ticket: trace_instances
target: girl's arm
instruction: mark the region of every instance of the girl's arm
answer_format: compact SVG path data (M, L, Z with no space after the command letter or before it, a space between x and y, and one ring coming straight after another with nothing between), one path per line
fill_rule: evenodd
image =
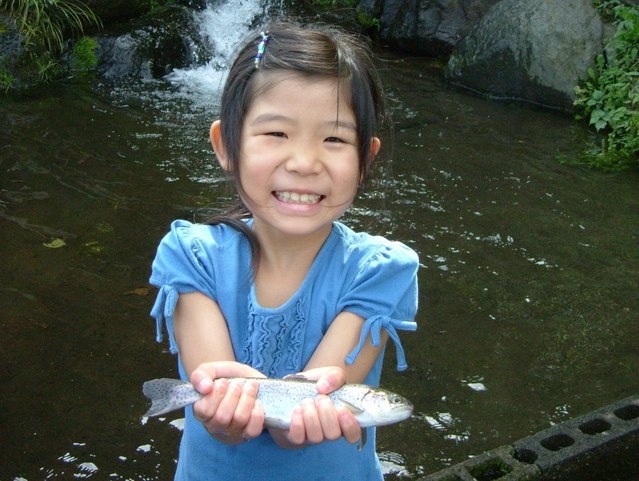
M184 369L190 374L191 382L205 397L194 404L194 414L205 426L212 436L226 444L236 444L257 436L263 431L264 411L256 400L258 384L250 382L243 384L220 378L237 377L265 377L260 372L247 365L236 362L225 320L216 302L201 293L180 294L174 314L174 331ZM294 410L289 430L269 429L275 442L281 447L293 449L343 437L353 444L361 438L361 428L352 414L345 408L337 410L326 395L347 383L362 382L370 370L381 351L386 338L377 347L368 342L360 352L354 364L348 366L343 360L357 344L364 319L354 314L343 311L333 322L304 370L305 375L310 379L317 379L319 396L314 400L308 400Z
M264 377L260 372L247 365L236 362L226 322L216 302L203 294L197 293L180 294L174 313L174 330L182 364L192 383L204 397L193 405L195 417L202 422L213 437L227 444L236 444L260 435L263 429L264 413L256 399L258 388L256 382L238 383L225 379L231 377Z
M342 312L334 320L305 368L304 375L310 379L318 379L318 391L322 394L327 394L337 389L346 383L361 383L368 374L381 352L388 337L384 332L379 347L367 342L352 365L347 365L344 360L358 342L364 321L361 317L349 312ZM353 444L361 438L361 429L352 413L345 408L336 409L328 397L319 395L314 401L308 401L294 411L289 430L270 429L271 436L279 446L286 448L297 448L327 440L333 440L343 437Z
M361 383L366 378L383 349L388 338L386 331L382 329L381 336L381 343L377 346L373 346L369 339L362 348L353 364L346 364L345 359L358 343L364 323L364 319L356 314L348 312L343 312L338 315L330 326L305 368L307 370L327 366L338 366L344 370L346 376L345 383Z

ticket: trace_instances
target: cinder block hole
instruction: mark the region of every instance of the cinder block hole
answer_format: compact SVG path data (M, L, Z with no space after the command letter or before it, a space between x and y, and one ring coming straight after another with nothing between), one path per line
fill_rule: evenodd
M540 441L540 444L545 448L552 451L558 451L563 448L570 446L574 444L574 439L566 434L556 434Z
M515 450L514 457L518 461L529 464L534 464L538 458L538 454L534 450L525 448L520 448Z
M639 417L639 405L632 404L619 408L614 411L615 416L623 420L631 420Z
M468 468L469 473L478 481L490 481L497 480L501 478L512 471L512 468L499 459L490 459L485 462Z
M583 423L579 426L580 431L584 433L584 434L593 435L605 432L611 428L611 424L603 419L599 418L594 419L590 420Z

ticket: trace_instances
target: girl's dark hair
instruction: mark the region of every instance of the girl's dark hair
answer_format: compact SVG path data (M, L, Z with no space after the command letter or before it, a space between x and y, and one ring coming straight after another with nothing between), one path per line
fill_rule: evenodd
M323 25L303 25L287 22L274 22L262 29L268 36L265 51L257 69L255 61L259 44L263 37L260 32L252 35L240 50L228 74L222 94L220 115L221 125L221 135L232 174L235 178L237 189L242 189L239 177L241 135L244 120L256 92L256 76L267 80L269 72L289 72L304 76L310 80L331 78L338 79L340 88L347 88L339 97L346 99L354 114L357 124L359 168L363 180L367 179L372 163L371 140L379 131L385 119L383 90L368 43L361 37L333 26ZM259 246L256 238L241 219L252 216L242 204L221 216L209 220L210 224L227 223L244 232L250 240L255 262L259 255Z

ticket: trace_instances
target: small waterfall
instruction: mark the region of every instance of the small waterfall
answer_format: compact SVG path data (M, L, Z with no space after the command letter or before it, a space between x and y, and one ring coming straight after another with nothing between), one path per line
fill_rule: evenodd
M161 138L170 153L164 158L158 159L158 167L166 173L166 181L173 182L185 178L201 184L214 184L225 180L212 156L213 154L208 138L208 129L212 121L218 117L222 87L237 48L248 34L282 12L281 0L209 0L207 8L193 13L195 23L198 27L201 40L210 46L211 58L204 64L178 69L165 76L162 81L124 82L118 85L109 85L108 94L114 103L124 106L137 105L143 110L153 111L152 120L140 127L140 131L136 133L136 138Z
M214 56L204 65L183 69L176 69L170 74L166 76L166 80L180 89L183 94L195 101L199 98L206 97L207 103L221 90L223 82L235 52L243 39L257 26L265 22L270 6L270 2L263 0L227 0L210 2L205 10L196 13L197 17L196 21L199 25L202 37L210 46Z

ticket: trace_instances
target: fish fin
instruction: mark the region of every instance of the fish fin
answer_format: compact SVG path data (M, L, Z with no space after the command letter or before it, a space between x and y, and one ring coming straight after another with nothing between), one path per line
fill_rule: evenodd
M308 382L310 381L307 377L300 373L296 373L298 374L290 374L283 377L283 380L289 381L293 381Z
M352 414L356 415L360 414L364 412L363 410L346 401L342 399L338 399ZM361 435L360 440L357 447L358 451L362 450L366 444L367 440L367 429L362 427L361 430Z
M290 422L287 422L281 419L266 416L264 420L264 425L269 428L286 429L290 428Z
M349 411L355 415L357 415L363 413L364 411L351 403L340 398L339 400Z
M142 417L150 417L159 416L167 413L173 410L173 409L167 399L156 399L158 398L152 400L152 403L148 410L144 413Z
M365 428L361 428L361 436L357 447L358 451L362 450L366 444L367 440L367 429Z
M168 395L168 393L172 388L176 386L180 386L185 384L185 382L178 379L161 378L159 379L155 379L144 382L142 390L145 396L152 400L159 397Z

